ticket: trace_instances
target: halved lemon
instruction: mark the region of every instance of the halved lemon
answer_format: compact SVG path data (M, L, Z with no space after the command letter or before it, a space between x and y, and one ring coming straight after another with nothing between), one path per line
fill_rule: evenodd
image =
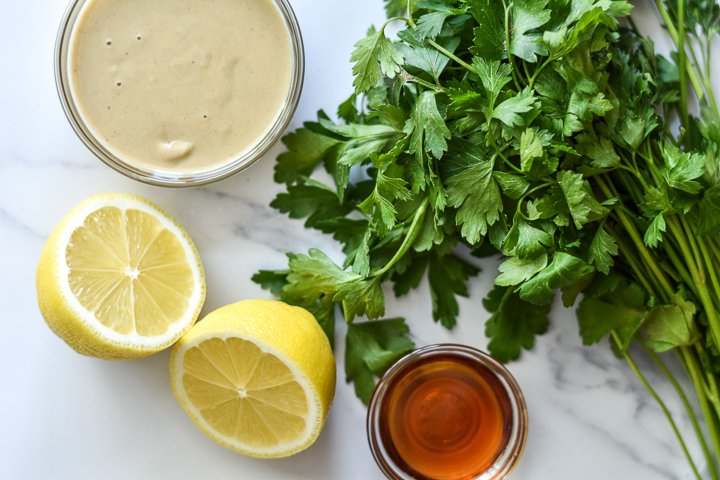
M273 300L245 300L216 310L197 323L172 349L170 364L172 388L177 399L187 414L200 430L219 444L241 453L256 457L285 457L305 449L317 439L327 416L334 395L336 366L329 341L313 316L304 309Z
M186 232L169 214L142 197L122 194L104 194L88 198L70 211L48 238L41 254L37 270L36 281L39 308L49 327L69 345L81 354L109 359L137 358L154 353L173 344L189 329L198 317L205 298L204 272L196 248Z

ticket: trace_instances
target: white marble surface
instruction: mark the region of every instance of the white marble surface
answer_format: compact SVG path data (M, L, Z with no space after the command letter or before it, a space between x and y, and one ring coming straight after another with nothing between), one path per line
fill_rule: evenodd
M0 31L0 248L0 304L2 315L0 341L0 478L7 479L333 479L363 480L380 478L367 447L364 429L365 410L342 375L343 327L338 327L338 389L327 426L315 446L292 458L269 462L247 458L216 446L193 427L174 400L169 387L166 352L140 361L111 363L78 356L49 331L37 310L34 282L35 267L41 247L55 224L74 204L91 194L110 191L131 192L147 196L174 214L194 238L206 266L208 289L205 311L247 297L267 296L249 277L258 269L284 266L286 250L302 251L313 245L338 253L336 244L267 207L278 188L272 181L273 158L282 150L278 145L253 169L210 187L182 190L159 189L132 181L102 165L76 138L62 112L56 96L52 68L55 33L66 3L62 0L29 0L3 3L3 27ZM527 452L512 478L526 480L689 479L692 475L660 410L625 365L613 358L605 344L590 348L581 347L573 314L558 306L553 313L553 327L536 348L510 367L525 391L530 412L530 430ZM362 36L368 25L382 21L381 0L295 0L295 7L304 33L307 53L306 89L292 127L312 118L319 107L331 111L349 92L352 79L347 59L353 42ZM450 333L431 321L429 296L423 289L402 301L390 300L389 314L407 316L418 344L458 341L484 347L483 324L487 315L480 303L493 275L489 274L472 283L470 299L461 302L462 312L458 327ZM678 401L668 402L685 433L691 435Z

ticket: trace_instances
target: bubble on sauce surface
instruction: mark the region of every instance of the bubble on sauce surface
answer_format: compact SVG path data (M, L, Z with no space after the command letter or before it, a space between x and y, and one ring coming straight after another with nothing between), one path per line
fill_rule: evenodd
M172 141L162 142L159 145L160 152L163 158L170 161L178 161L187 157L194 150L194 144L191 142L180 140L170 140Z

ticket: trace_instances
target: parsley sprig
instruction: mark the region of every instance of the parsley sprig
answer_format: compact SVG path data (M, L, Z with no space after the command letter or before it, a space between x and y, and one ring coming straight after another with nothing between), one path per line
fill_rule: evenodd
M720 445L720 115L712 85L712 45L720 32L720 6L711 0L656 0L658 11L678 50L670 59L656 55L651 41L639 34L629 15L633 7L624 0L386 0L389 21L356 43L352 57L355 92L338 108L338 123L324 113L284 139L289 150L278 158L274 178L287 186L271 205L293 218L304 218L306 226L333 236L343 245L344 262L338 265L320 250L290 254L286 270L259 272L254 279L286 301L312 310L332 342L337 304L348 326L345 370L359 397L367 402L377 376L414 347L403 319L380 320L384 315L384 284L391 284L396 295L404 295L428 278L434 320L451 329L459 312L457 297L468 294L468 282L479 270L457 254L461 244L479 255L503 255L494 287L483 303L492 314L485 327L491 353L503 362L515 359L550 327L549 309L558 293L566 306L576 305L580 334L586 345L606 338L662 406L697 478L704 478L669 412L634 357L646 354L669 380L683 402L705 456L709 476L717 480ZM688 372L705 424L705 432L681 384L666 366L668 352L673 352ZM389 23L401 25L395 41L386 35ZM694 97L702 114L694 118L688 107ZM671 126L676 117L681 127L677 135Z

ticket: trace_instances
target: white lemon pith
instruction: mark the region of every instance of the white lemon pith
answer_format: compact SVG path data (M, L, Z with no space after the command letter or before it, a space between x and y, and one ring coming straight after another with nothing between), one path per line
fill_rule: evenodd
M122 194L104 194L88 198L68 213L47 240L40 257L36 278L38 301L41 312L50 328L78 353L108 359L137 358L157 352L171 345L187 331L197 319L205 297L204 273L197 250L185 231L169 214L142 197Z
M199 429L216 442L237 452L256 457L285 457L305 449L316 440L326 419L335 391L335 362L328 339L313 316L306 310L273 300L246 300L215 310L199 321L172 349L170 365L173 392L186 413Z

